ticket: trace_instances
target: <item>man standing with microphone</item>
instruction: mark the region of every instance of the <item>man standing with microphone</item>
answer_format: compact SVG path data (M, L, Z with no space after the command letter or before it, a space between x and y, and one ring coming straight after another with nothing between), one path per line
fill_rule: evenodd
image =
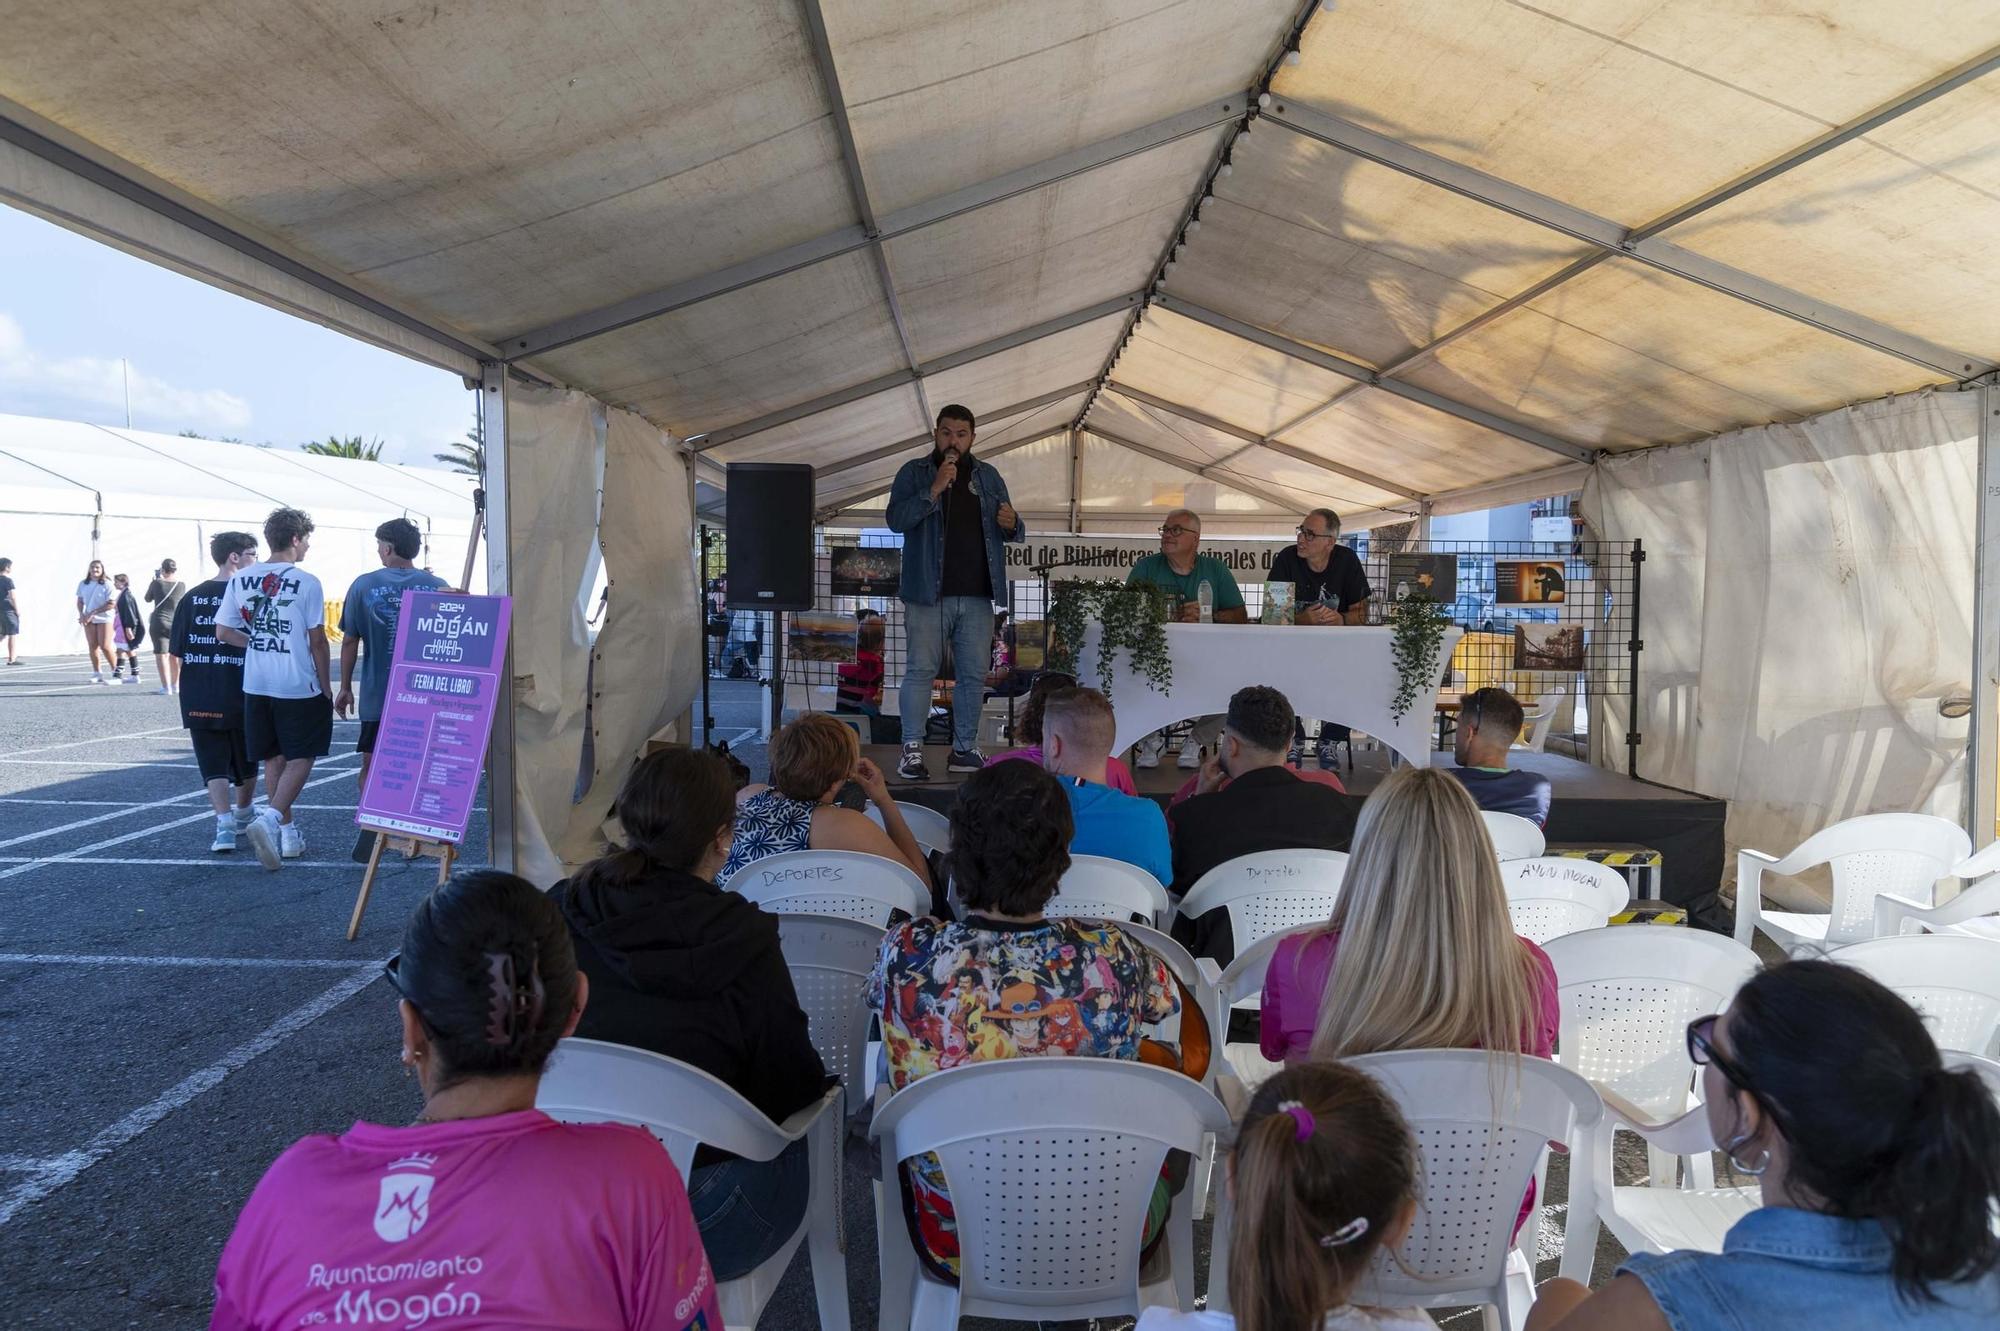
M886 514L889 527L904 537L900 586L906 634L906 667L899 695L904 745L897 774L907 781L929 780L921 747L933 689L948 641L954 661L953 744L947 768L958 773L976 771L985 763L975 743L992 635L994 602L1007 588L1001 543L1024 541L1027 537L998 470L972 456L976 422L969 408L952 403L937 414L932 453L904 464L894 479Z

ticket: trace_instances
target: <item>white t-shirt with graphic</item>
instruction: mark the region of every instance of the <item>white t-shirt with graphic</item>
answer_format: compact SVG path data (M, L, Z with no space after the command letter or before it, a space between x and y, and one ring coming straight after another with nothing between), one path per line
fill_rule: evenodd
M214 621L217 626L235 628L250 638L245 657L243 687L245 693L278 698L310 698L323 692L310 647L311 630L324 627L324 597L319 579L292 562L263 562L238 572L229 579Z

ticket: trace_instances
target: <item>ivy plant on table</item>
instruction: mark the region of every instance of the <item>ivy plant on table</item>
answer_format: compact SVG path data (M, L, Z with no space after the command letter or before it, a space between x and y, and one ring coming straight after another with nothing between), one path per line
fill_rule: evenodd
M1133 669L1157 692L1171 688L1172 668L1163 626L1168 615L1165 593L1156 585L1087 580L1063 580L1053 584L1049 617L1048 663L1051 669L1062 673L1077 674L1077 654L1089 623L1099 623L1101 634L1097 666L1098 685L1109 699L1117 650L1125 649Z
M1437 654L1450 619L1446 608L1422 592L1413 592L1391 606L1389 620L1392 631L1392 652L1397 674L1397 687L1391 706L1392 715L1400 721L1420 697L1435 690L1439 675Z

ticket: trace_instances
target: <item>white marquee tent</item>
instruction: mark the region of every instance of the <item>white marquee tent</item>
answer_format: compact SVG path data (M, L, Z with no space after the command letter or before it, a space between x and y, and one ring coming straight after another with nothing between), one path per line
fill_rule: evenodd
M499 737L498 855L539 876L589 846L635 738L682 707L695 684L688 491L735 460L811 461L828 516L866 522L943 402L971 404L1033 528L1136 530L1186 495L1217 529L1270 526L1321 503L1361 527L1585 488L1599 535L1652 548L1641 770L1736 800L1732 835L1768 845L1863 808L1965 809L1991 835L2000 587L1985 509L2000 277L1985 255L2000 227L2000 65L1994 0L1753 3L1471 0L743 0L590 0L560 8L374 0L8 3L0 80L0 197L167 265L482 381L493 447L494 586L517 596L517 722ZM572 808L589 655L574 604L600 541L614 592L595 667L598 783ZM1939 714L1977 678L1976 734Z
M64 421L0 415L0 556L12 559L23 621L20 649L29 654L81 653L85 648L74 605L75 587L93 559L104 559L109 574L127 573L140 597L160 560L171 557L190 586L212 574L207 541L220 530L244 530L260 536L264 519L275 507L290 506L308 510L317 525L307 566L320 578L329 598L338 598L356 575L380 567L373 532L384 520L406 516L425 533L426 549L419 562L456 583L461 576L472 526L474 478L440 469L343 459Z

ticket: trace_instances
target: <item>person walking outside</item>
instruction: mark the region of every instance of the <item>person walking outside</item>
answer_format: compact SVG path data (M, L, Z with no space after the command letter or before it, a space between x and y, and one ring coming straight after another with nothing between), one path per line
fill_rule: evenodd
M9 667L22 664L16 654L16 640L20 630L20 624L15 582L11 576L12 560L8 558L0 558L0 639L4 639L6 663Z
M171 631L177 609L187 589L185 583L178 579L176 560L163 559L148 588L144 599L153 607L148 616L148 629L160 684L155 693L163 695L178 693L181 667L179 659L170 650Z
M138 601L132 593L128 576L121 573L113 578L116 591L113 640L116 651L113 674L114 684L120 677L120 667L129 664L130 671L128 683L138 684L137 650L144 640L143 623Z
M247 754L254 761L277 760L267 771L268 809L250 821L243 831L267 872L281 869L282 860L303 855L303 837L293 818L293 804L305 786L315 760L329 753L333 718L329 650L325 631L323 588L316 577L298 566L308 553L314 522L302 511L281 507L270 514L263 529L269 557L229 577L213 623L219 640L246 650L244 669L244 731Z
M85 579L78 584L76 595L78 622L83 628L93 674L92 682L99 685L115 682L116 660L113 652L111 624L115 614L115 596L101 560L93 560L88 567ZM110 668L115 679L107 681L99 664L100 654L106 667Z
M904 537L900 585L906 633L906 668L900 694L903 747L897 774L907 781L929 780L921 746L933 689L948 643L956 666L953 694L951 772L976 772L985 764L975 744L993 633L994 603L1007 593L1002 543L1026 541L1026 531L1011 503L1005 483L993 465L972 457L976 419L967 407L951 403L938 412L931 452L904 464L895 477L886 511L887 525Z
M244 736L243 650L219 640L213 625L231 577L256 562L257 539L248 532L224 531L210 538L210 552L216 567L215 576L180 595L168 630L166 650L176 660L180 710L215 817L211 851L224 854L236 850L238 834L251 821L256 769L248 755Z
M361 727L355 750L360 754L359 783L364 787L386 695L404 592L447 590L446 580L413 565L422 548L422 532L406 517L381 523L375 532L381 569L360 576L349 587L341 612L340 687L334 702L335 714L345 719L357 701L352 686L358 657L360 664L359 716Z

